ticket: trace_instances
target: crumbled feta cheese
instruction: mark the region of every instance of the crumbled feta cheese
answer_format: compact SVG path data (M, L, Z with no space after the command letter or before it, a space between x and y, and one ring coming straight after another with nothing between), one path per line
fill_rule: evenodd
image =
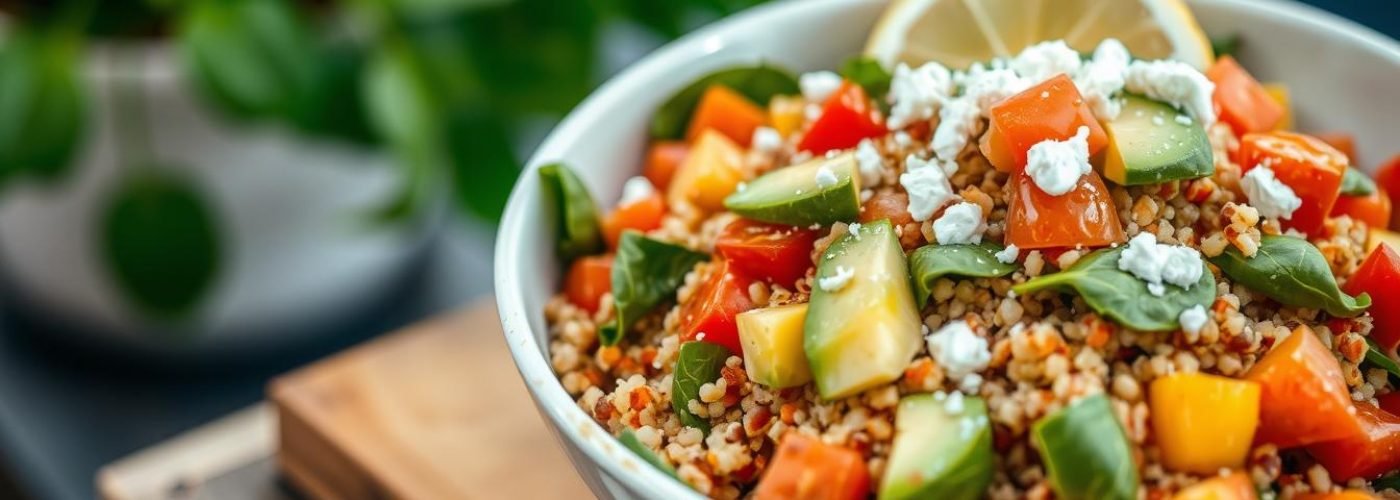
M1189 126L1193 123L1192 119L1188 116L1181 114L1177 114L1174 119L1176 123L1185 126Z
M1055 40L1042 42L1025 48L1009 63L1010 68L1034 84L1045 80L1062 73L1072 76L1078 73L1082 63L1078 52L1069 47L1063 40Z
M868 188L878 186L884 165L884 161L882 156L872 140L868 138L862 140L857 146L855 154L863 186Z
M975 132L982 113L975 101L965 98L958 98L947 102L939 112L940 120L931 140L931 147L938 158L947 161L955 160L958 155L967 145Z
M874 191L870 189L862 189L860 193L860 201L863 203L867 201L873 197Z
M834 292L838 291L847 285L854 278L854 269L849 267L837 265L835 270L836 274L830 276L818 278L818 285L821 290L828 292Z
M1027 153L1027 163L1025 170L1040 190L1053 196L1059 196L1067 193L1075 187L1081 177L1090 171L1087 138L1090 130L1086 127L1081 125L1073 137L1065 141L1046 140L1032 146Z
M628 205L647 198L653 195L656 191L651 181L644 177L640 176L635 176L628 179L623 186L621 197L618 203L619 206Z
M1126 248L1121 252L1118 264L1119 269L1130 273L1148 284L1149 291L1154 295L1160 296L1165 293L1165 283L1173 284L1188 290L1198 282L1205 269L1198 250L1184 246L1159 244L1154 233L1142 232L1130 239Z
M809 103L824 103L832 94L838 90L842 83L842 78L836 73L829 71L818 71L802 74L799 78L799 86L804 97Z
M906 169L899 179L909 198L908 211L915 220L921 222L929 219L935 211L954 199L955 195L944 168L932 164L911 154L906 160Z
M826 165L822 165L817 170L815 174L815 183L818 188L827 188L836 185L839 180L833 171Z
M902 147L907 147L913 144L913 139L907 132L903 131L899 131L894 134L894 140L897 146Z
M1015 263L1019 255L1019 248L1014 244L1010 244L1001 251L995 253L995 256L999 262L1006 264Z
M975 65L963 79L963 94L961 98L974 102L982 114L986 116L992 106L1006 98L1021 92L1030 87L1032 82L1020 77L1013 71L1006 69L983 70L981 65Z
M780 149L783 143L783 139L776 129L765 126L760 126L755 129L751 140L752 148L757 151L765 153L770 153L775 152Z
M1208 127L1215 122L1216 117L1212 102L1214 86L1202 73L1184 62L1166 60L1154 61L1144 61L1138 60L1130 63L1126 72L1124 88L1128 91L1144 95L1150 98L1167 102L1179 109L1185 111Z
M989 364L991 356L986 339L975 334L967 322L962 320L956 320L948 323L926 338L929 354L949 378L956 381L962 381L966 378L975 375Z
M1184 310L1179 316L1179 322L1182 330L1193 335L1199 334L1204 327L1208 320L1208 316L1204 307L1199 304L1191 308Z
M1301 206L1302 201L1289 186L1278 180L1272 170L1266 165L1260 164L1244 175L1240 182L1241 188L1247 196L1250 205L1256 209L1261 216L1283 219L1290 219L1292 214Z
M961 202L947 208L943 213L933 224L933 229L938 243L942 245L959 244L980 244L987 227L980 205L968 202Z
M897 130L919 121L931 119L939 106L947 99L953 89L951 75L946 68L935 62L929 62L914 70L902 63L897 66L892 77L888 98L892 106L886 123L890 129Z
M957 415L962 413L965 408L965 403L963 393L955 391L948 395L944 403L944 408L947 413L951 415Z
M817 104L809 104L804 107L804 116L807 122L814 121L820 118L823 113L823 107Z
M979 391L984 379L980 374L972 373L963 377L959 384L959 390L971 394L975 394ZM964 424L970 421L964 420Z
M856 222L852 222L847 227L847 232L852 235L855 240L859 241L861 237L860 234L861 228L861 224Z
M1121 112L1121 102L1113 96L1121 91L1125 82L1125 75L1130 58L1129 53L1125 46L1117 40L1112 38L1103 40L1096 49L1091 60L1083 65L1078 74L1074 76L1074 81L1085 101L1100 120L1112 120Z

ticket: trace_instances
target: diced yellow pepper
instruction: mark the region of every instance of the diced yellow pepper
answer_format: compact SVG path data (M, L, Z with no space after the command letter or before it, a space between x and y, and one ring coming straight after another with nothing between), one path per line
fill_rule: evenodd
M1226 476L1218 476L1198 483L1182 490L1172 497L1172 500L1257 500L1257 493L1247 474L1240 472L1233 472Z
M1154 433L1166 467L1174 471L1214 474L1223 468L1239 468L1244 465L1259 420L1260 386L1254 382L1211 375L1179 373L1153 380L1149 390L1149 400Z
M800 129L804 121L804 111L805 103L803 99L791 96L774 96L769 103L769 121L782 137L789 137Z
M676 172L668 189L667 199L673 208L682 203L690 203L704 210L713 212L723 210L723 200L735 190L744 177L741 168L744 153L741 147L723 134L711 129L706 129L698 136L685 159Z
M1387 243L1394 249L1400 252L1400 233L1376 228L1370 228L1366 245L1367 255L1382 243Z
M1265 91L1281 105L1284 111L1283 116L1276 127L1277 130L1293 130L1295 125L1294 122L1294 115L1291 104L1290 90L1285 84L1279 83L1266 83L1262 85Z
M751 379L770 388L782 388L800 386L811 381L811 373L807 362L803 345L803 331L808 305L803 303L752 310L738 314L736 320L740 341L742 345L746 371Z

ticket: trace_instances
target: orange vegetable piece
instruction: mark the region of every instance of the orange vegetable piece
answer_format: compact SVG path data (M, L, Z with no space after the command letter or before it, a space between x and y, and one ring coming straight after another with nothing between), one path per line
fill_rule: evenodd
M614 259L612 254L607 255L587 256L576 259L571 266L565 281L565 293L568 300L575 305L593 313L597 311L601 297L611 291L611 272Z
M667 190L667 204L673 208L682 203L691 203L703 210L712 212L723 210L723 200L736 189L744 174L741 169L744 154L740 146L723 134L708 128L693 143L684 161L678 168Z
M1244 378L1260 383L1261 389L1259 429L1255 436L1256 443L1272 443L1283 449L1344 438L1362 433L1361 422L1355 417L1355 411L1337 359L1307 326L1299 326L1284 340L1277 344L1252 367Z
M1348 164L1346 157L1330 145L1310 136L1289 132L1277 131L1244 135L1239 150L1240 165L1245 173L1263 163L1267 163L1280 181L1290 187L1303 203L1289 218L1280 222L1286 228L1293 228L1310 235L1318 233L1339 196L1342 177Z
M1228 475L1214 477L1188 487L1182 490L1172 497L1173 500L1257 500L1257 491L1246 473L1238 472L1233 472Z
M765 110L737 92L725 86L716 84L709 87L702 96L688 126L686 139L693 142L706 128L718 131L745 148L749 146L755 129L765 124L767 117Z
M1394 292L1400 288L1400 255L1390 244L1380 243L1367 257L1343 286L1342 290L1353 296L1362 293L1368 293L1373 301L1369 311L1374 325L1369 337L1385 352L1393 354L1400 343L1400 295Z
M1108 190L1097 172L1090 170L1073 190L1061 196L1052 196L1040 190L1025 172L1016 173L1007 218L1007 242L1025 250L1060 247L1069 248L1082 246L1087 248L1107 246L1113 243L1125 241L1115 205Z
M1265 90L1263 86L1229 55L1218 59L1212 67L1206 72L1206 76L1216 85L1213 97L1216 106L1219 110L1219 120L1229 125L1237 135L1274 130L1284 116L1284 108Z
M1088 144L1091 157L1107 145L1107 136L1071 79L1061 74L995 104L990 110L990 120L987 132L982 137L980 147L982 152L997 169L1006 172L1018 171L1025 167L1028 149L1037 143L1050 139L1063 141L1073 137L1081 125L1089 128Z
M1325 132L1321 133L1313 133L1315 137L1332 146L1343 153L1349 159L1351 164L1355 165L1360 163L1357 159L1355 151L1355 143L1353 135L1345 132Z
M769 121L777 132L785 138L800 130L805 120L805 102L802 98L793 96L774 96L770 101L768 107Z
M789 431L782 439L771 463L755 490L754 500L845 500L866 498L869 492L869 478L864 459L856 451L843 447L825 444L820 439Z
M1392 215L1392 204L1390 196L1385 189L1378 187L1376 191L1368 195L1356 196L1339 196L1329 214L1334 217L1348 215L1354 220L1365 222L1369 228L1384 229L1389 226Z
M907 194L901 191L889 191L875 194L868 200L863 203L859 218L862 223L888 219L895 227L914 222L913 216L908 211L909 200Z
M1347 490L1347 491L1331 493L1306 493L1293 496L1293 500L1375 500L1379 498L1363 491L1353 490Z
M689 151L689 144L679 141L659 141L651 145L648 150L642 174L659 190L667 190L676 171L684 161Z
M1400 196L1400 155L1395 155L1377 169L1374 177L1378 185L1388 193L1391 197L1392 207L1396 204L1395 196ZM1389 227L1394 228L1400 228L1400 212L1392 211Z
M1361 432L1343 439L1315 444L1308 446L1308 452L1327 469L1335 481L1342 482L1358 477L1373 479L1400 468L1400 417L1380 409L1366 402L1355 402L1356 415L1361 423Z
M1169 470L1211 475L1223 468L1240 468L1244 466L1258 422L1259 413L1260 387L1255 382L1199 373L1179 373L1155 379L1150 385L1149 396L1153 429L1157 443L1162 452L1162 461Z
M610 248L616 248L623 231L630 229L645 232L659 228L666 211L666 206L661 193L653 193L646 197L618 207L601 221L601 231Z

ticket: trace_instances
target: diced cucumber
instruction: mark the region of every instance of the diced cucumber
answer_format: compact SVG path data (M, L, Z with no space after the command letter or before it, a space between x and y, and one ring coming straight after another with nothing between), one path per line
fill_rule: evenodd
M770 388L783 388L800 386L812 380L803 348L803 324L808 308L808 304L791 304L754 310L738 314L736 320L747 373L751 379Z
M993 476L993 458L992 435L985 402L979 397L964 397L959 393L949 397L939 393L908 396L901 400L896 413L896 431L893 447L879 492L880 500L897 500L923 498L936 498L952 500L976 499L984 496Z
M859 215L860 203L857 164L854 154L848 153L829 158L819 158L800 164L777 169L747 183L746 187L728 196L724 202L725 208L744 217L761 221L798 226L856 220Z
M1120 185L1154 184L1174 180L1199 178L1212 175L1214 171L1212 150L1206 131L1201 123L1176 110L1168 104L1133 95L1126 95L1121 113L1116 119L1103 123L1108 136L1108 146L1105 150L1103 172L1105 177Z
M1125 435L1106 396L1099 394L1084 398L1043 418L1034 424L1032 429L1033 437L1038 443L1042 460L1057 498L1068 500L1134 500L1138 497L1139 482L1136 465Z
M820 258L817 274L818 284L813 289L804 326L804 349L820 396L828 400L849 396L899 378L922 344L920 316L914 301L904 253L889 221L882 220L866 224L856 233L848 233L831 245ZM833 282L824 287L821 279L849 275L849 279L838 287Z

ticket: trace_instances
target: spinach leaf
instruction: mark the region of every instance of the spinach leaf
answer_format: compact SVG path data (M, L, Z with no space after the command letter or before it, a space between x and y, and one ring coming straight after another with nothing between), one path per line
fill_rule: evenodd
M1342 179L1340 194L1346 196L1366 196L1375 193L1377 187L1373 179L1363 172L1355 168L1348 166Z
M673 375L672 400L673 409L683 425L700 429L707 434L710 428L708 419L697 416L688 410L688 401L698 399L698 391L703 384L715 382L718 378L726 360L731 355L727 349L716 344L698 341L692 341L681 345L676 366Z
M619 442L625 447L637 455L644 461L654 466L668 475L679 480L679 477L673 467L658 456L646 445L642 443L631 428L624 428L623 432L618 437Z
M563 258L568 259L596 253L602 249L602 243L597 206L581 180L566 166L559 164L551 164L540 167L539 172L542 185L547 194L547 199L556 215L558 252Z
M1045 417L1033 425L1032 433L1039 444L1040 452L1053 488L1058 498L1071 499L1137 499L1139 480L1130 449L1121 427L1106 396L1098 394L1080 400Z
M714 85L725 85L760 105L765 105L773 96L796 94L800 91L795 76L785 70L764 64L756 66L730 68L707 75L686 87L665 102L654 115L650 128L652 139L679 139L684 135L691 116L705 90Z
M1365 358L1366 361L1389 372L1393 376L1400 377L1400 364L1390 357L1371 339L1367 337L1368 349Z
M1185 310L1198 305L1208 308L1214 300L1216 290L1214 276L1207 270L1203 270L1200 280L1188 290L1175 285L1165 284L1165 293L1160 296L1150 294L1146 283L1133 275L1118 268L1118 261L1126 246L1101 250L1083 257L1069 269L1034 279L1013 287L1015 294L1026 294L1045 289L1077 292L1092 309L1132 329L1143 331L1167 331L1179 328L1179 316Z
M1018 266L1000 262L994 254L1003 249L993 244L973 245L934 245L923 246L915 251L909 256L909 266L913 281L916 303L921 306L926 303L937 280L946 275L987 278L1004 276L1014 271Z
M1229 246L1224 253L1209 259L1234 281L1286 305L1324 309L1331 315L1339 317L1353 317L1362 313L1371 303L1370 296L1364 293L1354 298L1341 291L1324 257L1310 242L1299 238L1284 236L1264 235L1261 240L1258 252L1253 258L1245 258L1236 247Z
M1400 474L1397 474L1378 479L1372 481L1371 485L1375 491L1392 490L1400 491Z
M616 312L614 321L600 329L599 336L603 345L615 345L637 320L660 304L673 296L682 283L686 274L698 263L709 259L707 254L692 251L684 247L648 238L638 232L629 230L624 233L619 242L611 276L612 291Z
M1213 38L1209 39L1216 57L1233 56L1237 53L1240 45L1240 37L1237 33Z
M841 67L839 73L842 77L859 85L865 90L868 96L878 102L883 103L890 88L892 76L879 62L869 56L857 56L845 61Z

